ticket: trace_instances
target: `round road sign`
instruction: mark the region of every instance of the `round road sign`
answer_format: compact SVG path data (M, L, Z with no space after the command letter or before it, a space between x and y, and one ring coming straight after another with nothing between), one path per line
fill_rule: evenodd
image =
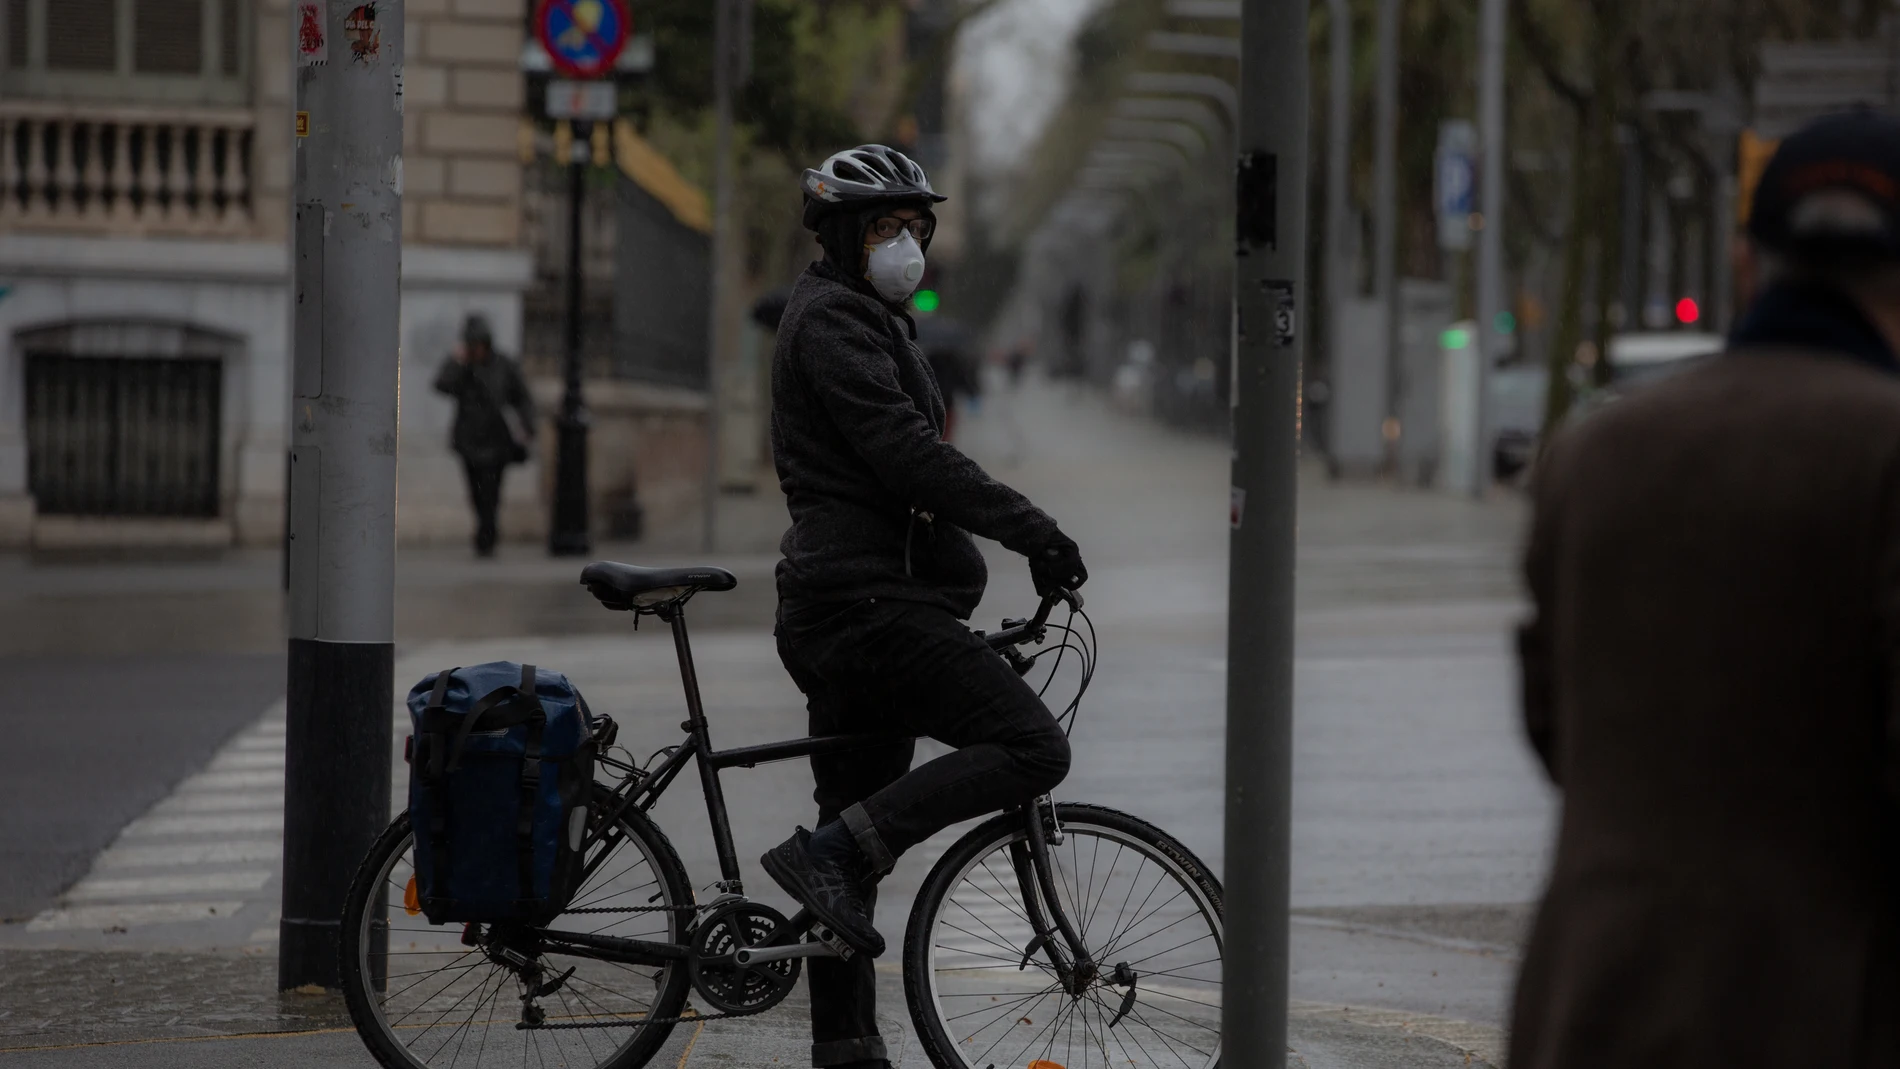
M599 78L610 73L631 32L631 17L623 0L540 0L534 19L536 34L558 71L572 78Z

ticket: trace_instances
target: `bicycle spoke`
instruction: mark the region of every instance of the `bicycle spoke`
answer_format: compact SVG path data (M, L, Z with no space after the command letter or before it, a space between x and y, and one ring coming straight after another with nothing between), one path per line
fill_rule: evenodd
M1204 940L1212 938L1212 934L1203 934L1176 946L1141 959L1128 963L1131 968L1144 963L1156 957L1187 947Z
M964 934L1006 951L1018 951L1017 947L981 917L960 903L953 903L997 937L993 941L951 924L947 921L943 922L946 926L951 927Z
M938 892L931 916L930 1001L943 1034L956 1044L955 1056L944 1064L977 1068L1045 1061L1078 1069L1164 1069L1176 1066L1203 1069L1215 1061L1218 1044L1220 925L1218 907L1162 853L1140 840L1082 824L1049 853L1052 900L1044 901L1040 882L1026 892L1007 853L1016 838L1009 836L975 854L952 884ZM1066 914L1102 969L1076 994L1066 994L1049 959L1033 954L1034 974L1025 970L1015 934L1019 924L1025 948L1035 937L1025 906L1039 905ZM1137 958L1136 1002L1125 1015L1118 1009L1130 989L1115 983L1111 966L1119 957ZM1195 984L1180 991L1159 989L1161 982Z
M1199 916L1198 912L1184 914L1184 915L1155 930L1144 935L1139 939L1123 944L1117 945L1112 949L1128 952L1133 948L1141 945L1182 923L1194 919ZM1198 938L1210 938L1212 935L1204 935Z
M1041 997L1057 989L1054 985L1037 992L1027 995L1013 1003L1003 1006L1002 1013L1006 1013L1035 998ZM992 1009L996 1007L987 1006L950 1017L943 1018L946 1022L963 1019ZM999 1014L991 1018L992 1022L1001 1018ZM985 995L984 997L996 998L996 996Z
M992 1050L1016 1028L1014 1024L988 1048L973 1060L980 1063L985 1061ZM1036 1002L1025 1011L1022 1019L1027 1019L1033 1022L1033 1018L1028 1015L1037 1012L1041 1004L1048 996L1049 992L1046 992L1040 996ZM1039 1038L1040 1031L1031 1040L1032 1044L1035 1038Z
M1186 887L1177 887L1175 894L1165 901L1139 918L1111 940L1110 948L1122 946L1125 938L1133 933L1136 928L1187 892Z

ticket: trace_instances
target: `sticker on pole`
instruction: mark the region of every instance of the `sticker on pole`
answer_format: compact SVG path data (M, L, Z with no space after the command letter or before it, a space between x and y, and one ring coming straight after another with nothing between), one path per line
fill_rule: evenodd
M301 0L297 5L297 46L300 67L324 64L328 57L326 31L322 6L313 0Z
M1297 302L1294 282L1285 280L1269 280L1262 284L1267 295L1272 319L1272 345L1276 348L1291 348L1297 340Z
M568 77L583 79L600 77L610 73L631 32L631 18L623 0L540 0L534 19L535 33L557 70Z

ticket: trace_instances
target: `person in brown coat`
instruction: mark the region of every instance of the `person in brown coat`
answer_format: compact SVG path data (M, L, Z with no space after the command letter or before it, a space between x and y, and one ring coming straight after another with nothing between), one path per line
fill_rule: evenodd
M1900 492L1900 122L1863 112L1823 120L1788 139L1762 176L1749 225L1757 291L1726 353L1589 415L1551 441L1534 484L1534 521L1525 563L1535 613L1520 633L1526 727L1565 802L1552 874L1530 936L1516 992L1509 1063L1513 1069L1900 1065Z

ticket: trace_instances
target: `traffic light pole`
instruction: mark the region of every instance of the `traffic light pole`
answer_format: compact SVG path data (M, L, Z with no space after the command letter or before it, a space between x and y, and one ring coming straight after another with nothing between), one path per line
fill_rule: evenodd
M399 77L404 57L404 0L383 0L353 9L347 4L298 5L301 22L292 47L297 73L293 205L293 379L287 548L289 627L283 869L278 976L279 988L338 987L339 920L352 874L389 820L393 689L393 611L401 233L402 115Z
M1241 124L1236 179L1236 332L1233 421L1225 790L1224 880L1228 903L1223 957L1222 1062L1247 1069L1284 1069L1287 1051L1289 858L1290 846L1294 568L1302 298L1305 254L1308 89L1307 4L1301 0L1242 0Z
M1481 0L1480 26L1479 131L1481 170L1478 207L1485 224L1479 234L1476 287L1478 367L1476 405L1477 447L1473 452L1475 468L1471 486L1476 496L1486 495L1493 478L1493 455L1489 390L1497 358L1499 314L1504 311L1503 242L1507 197L1504 185L1505 156L1507 151L1505 117L1505 0Z
M590 548L587 488L587 448L589 421L583 398L582 337L582 240L586 171L591 155L592 122L576 121L572 126L568 171L569 201L566 310L564 358L564 391L561 410L557 420L557 464L549 546L550 555L567 556L587 554Z

